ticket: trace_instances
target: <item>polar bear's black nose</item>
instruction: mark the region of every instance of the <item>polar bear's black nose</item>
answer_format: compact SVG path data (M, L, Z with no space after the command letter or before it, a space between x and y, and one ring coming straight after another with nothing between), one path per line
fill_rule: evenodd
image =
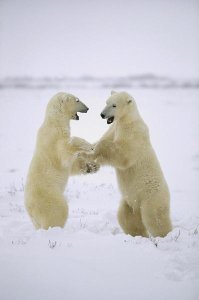
M104 120L105 116L103 113L102 114L101 112L101 116Z

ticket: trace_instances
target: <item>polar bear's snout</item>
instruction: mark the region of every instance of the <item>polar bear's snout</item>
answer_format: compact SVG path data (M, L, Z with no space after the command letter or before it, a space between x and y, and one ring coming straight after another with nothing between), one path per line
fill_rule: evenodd
M78 102L77 112L86 113L87 113L89 109L83 102L79 101Z
M75 111L75 112L72 117L73 120L79 120L79 116L78 116L77 112L83 113L87 113L89 109L84 103L78 100L76 103L77 105Z
M102 114L100 114L103 119L107 119L107 124L111 124L114 120L114 115L112 111L111 112L111 107L105 107L105 109L100 113Z

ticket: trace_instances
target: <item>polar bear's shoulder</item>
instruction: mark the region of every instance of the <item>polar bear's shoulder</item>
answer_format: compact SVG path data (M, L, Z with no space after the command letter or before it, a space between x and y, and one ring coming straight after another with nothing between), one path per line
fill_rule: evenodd
M134 123L133 122L132 131L133 135L139 135L148 136L149 134L149 130L147 125L141 120L142 121L138 121Z

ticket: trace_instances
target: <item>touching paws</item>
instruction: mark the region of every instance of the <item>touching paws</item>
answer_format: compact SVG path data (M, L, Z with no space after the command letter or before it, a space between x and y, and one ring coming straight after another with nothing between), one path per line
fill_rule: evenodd
M95 173L99 170L100 166L99 164L92 160L88 160L80 156L79 155L80 164L80 168L83 174Z
M85 171L86 175L88 173L96 173L99 169L100 168L99 164L98 164L94 162L87 162L86 165L86 173Z

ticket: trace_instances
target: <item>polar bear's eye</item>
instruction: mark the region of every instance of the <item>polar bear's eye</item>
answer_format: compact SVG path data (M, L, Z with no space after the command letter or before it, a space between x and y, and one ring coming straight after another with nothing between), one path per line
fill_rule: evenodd
M116 108L116 105L114 104L111 106L114 108Z
M76 102L79 102L79 100L80 99L76 98Z

